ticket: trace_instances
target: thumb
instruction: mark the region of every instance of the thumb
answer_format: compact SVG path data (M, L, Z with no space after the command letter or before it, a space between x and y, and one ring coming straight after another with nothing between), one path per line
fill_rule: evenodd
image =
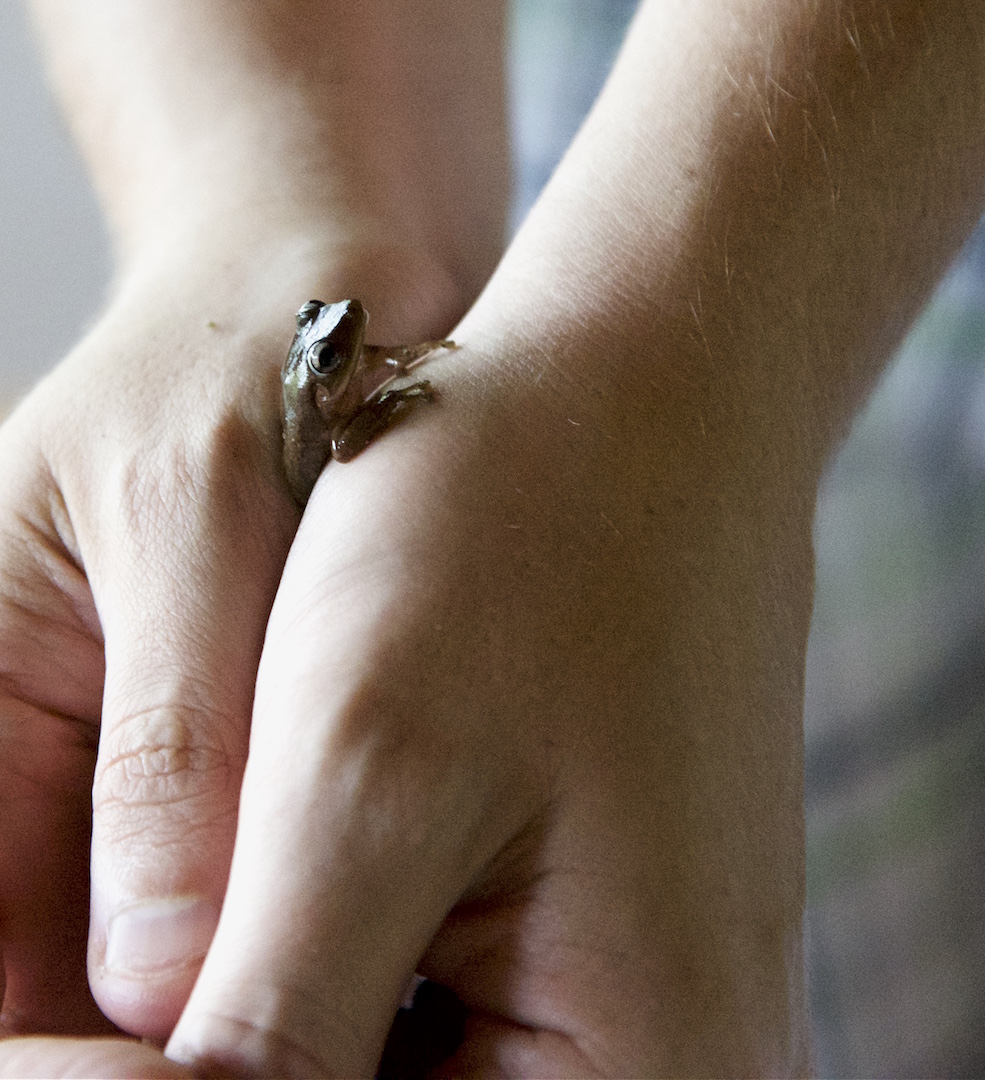
M526 814L519 786L504 783L482 742L455 713L455 700L432 677L436 650L420 611L375 571L349 587L355 573L328 574L317 553L299 556L305 538L299 533L271 617L258 677L249 760L243 785L235 853L221 922L191 998L168 1046L168 1055L195 1066L255 1075L373 1076L388 1032L417 965L452 906ZM319 539L329 561L338 546ZM306 517L301 534L313 535Z
M209 500L195 501L181 493L165 513L143 509L124 525L116 521L92 559L90 575L105 638L106 678L93 795L89 975L93 994L103 1011L123 1029L163 1042L178 1019L218 921L233 846L240 784L247 751L250 709L263 632L290 529L258 526L255 496L250 512L212 511ZM164 522L153 533L146 522Z

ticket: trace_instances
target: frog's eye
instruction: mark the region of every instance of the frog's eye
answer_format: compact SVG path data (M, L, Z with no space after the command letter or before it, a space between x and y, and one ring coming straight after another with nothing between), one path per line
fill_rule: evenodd
M336 372L343 364L347 355L345 351L339 349L332 341L325 339L312 344L307 353L307 358L312 370L319 374L326 375Z
M310 324L324 305L322 302L315 300L310 300L303 305L298 311L296 315L296 320L297 328L300 329Z

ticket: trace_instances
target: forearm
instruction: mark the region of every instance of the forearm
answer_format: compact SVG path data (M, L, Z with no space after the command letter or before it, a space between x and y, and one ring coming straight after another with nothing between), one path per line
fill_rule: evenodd
M612 380L632 383L657 417L679 416L740 438L767 436L815 476L838 433L981 211L985 184L985 10L961 0L929 5L911 0L855 0L849 4L795 0L653 0L643 4L610 83L509 255L499 282L517 298L517 327L531 339L548 332L585 339L610 358Z
M256 246L272 234L301 233L338 248L410 253L461 290L460 309L474 296L500 256L508 183L502 76L502 3L477 5L459 0L368 0L359 3L291 0L108 0L94 6L83 0L34 0L55 81L109 217L124 267L163 247Z
M985 156L985 12L971 4L656 1L643 4L608 86L460 335L489 350L494 378L500 352L517 358L511 373L535 402L537 429L551 433L572 475L593 471L607 482L572 482L585 495L570 512L585 533L622 553L620 566L642 565L637 640L657 665L646 694L657 763L651 786L673 825L655 859L665 905L652 924L673 928L671 950L656 950L666 988L651 1029L693 1034L693 1041L663 1046L660 1073L777 1071L805 1066L796 1042L806 1020L796 993L798 928L803 902L801 717L803 667L812 600L811 525L817 477L848 419L982 208Z

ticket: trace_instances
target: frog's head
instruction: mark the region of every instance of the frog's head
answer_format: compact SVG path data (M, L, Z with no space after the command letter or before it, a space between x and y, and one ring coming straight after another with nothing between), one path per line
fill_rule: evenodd
M328 406L344 393L360 361L368 318L364 307L359 300L344 300L330 305L313 299L303 305L297 313L297 333L293 350L299 361L305 364L318 386L322 406Z

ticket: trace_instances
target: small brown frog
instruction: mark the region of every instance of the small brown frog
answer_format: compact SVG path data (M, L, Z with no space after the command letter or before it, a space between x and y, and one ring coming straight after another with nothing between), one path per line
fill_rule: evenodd
M402 388L387 388L389 384L434 349L455 347L450 340L431 341L412 346L376 346L364 344L368 316L360 300L344 300L330 305L312 299L297 312L297 331L282 369L282 394L284 462L291 493L302 508L329 458L343 463L353 459L389 425L395 416L418 401L433 401L437 395L428 381L421 381Z

